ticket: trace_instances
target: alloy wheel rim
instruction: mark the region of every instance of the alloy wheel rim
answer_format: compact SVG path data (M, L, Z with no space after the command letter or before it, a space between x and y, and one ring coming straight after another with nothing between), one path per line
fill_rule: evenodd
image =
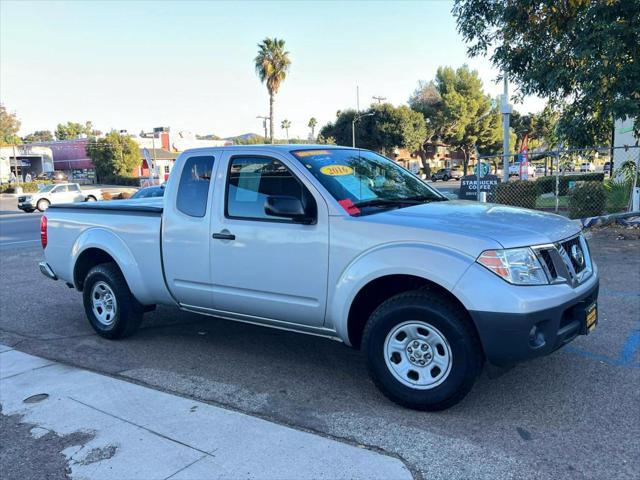
M117 312L117 303L115 295L109 285L102 281L98 281L93 287L91 292L92 310L97 320L104 326L110 326L114 323Z
M452 365L452 354L450 345L446 338L437 328L426 322L414 320L401 323L393 328L386 337L384 344L385 361L388 369L395 378L404 385L413 389L424 390L434 388L443 383L450 374Z

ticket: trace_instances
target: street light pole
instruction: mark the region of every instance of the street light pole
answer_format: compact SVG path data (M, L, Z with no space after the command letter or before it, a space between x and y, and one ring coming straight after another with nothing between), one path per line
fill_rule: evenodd
M270 116L256 116L256 118L264 119L263 120L263 126L265 134L264 136L265 140L265 144L266 143L267 135L267 120L271 119L270 118Z
M368 116L372 116L376 113L374 112L373 112L361 115L357 114L355 115L353 120L352 121L352 148L355 148L355 124L363 118Z
M503 94L501 97L501 103L500 108L503 118L503 181L508 183L509 177L509 141L510 115L512 111L512 107L509 103L508 88L508 79L505 71L504 78L504 87Z

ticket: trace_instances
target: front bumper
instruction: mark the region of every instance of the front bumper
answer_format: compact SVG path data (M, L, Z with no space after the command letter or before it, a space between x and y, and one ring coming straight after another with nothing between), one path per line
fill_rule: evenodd
M36 208L30 201L26 201L24 202L19 202L18 204L18 208L23 211L32 210L36 209Z
M547 355L571 341L579 335L587 334L585 315L585 309L597 301L599 286L597 277L587 290L560 305L530 313L501 313L481 311L469 311L478 330L487 360L494 365L505 366L526 360ZM535 325L536 333L533 338L530 333Z

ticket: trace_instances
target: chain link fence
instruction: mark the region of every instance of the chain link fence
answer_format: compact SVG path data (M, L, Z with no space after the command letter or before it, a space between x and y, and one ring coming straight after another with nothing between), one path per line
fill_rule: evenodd
M504 182L503 155L480 156L471 174L463 178L458 193L459 198L489 202L557 213L572 218L594 217L605 214L630 211L638 206L633 204L633 193L640 185L638 174L640 146L614 148L600 147L533 152L527 154L526 162L522 162L522 154L508 154L509 163L508 180Z

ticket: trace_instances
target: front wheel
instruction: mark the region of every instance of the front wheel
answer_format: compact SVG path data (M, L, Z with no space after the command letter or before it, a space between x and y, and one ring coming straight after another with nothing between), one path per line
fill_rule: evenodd
M44 212L49 208L50 204L50 202L49 201L45 199L42 199L37 202L37 210L41 211L39 212Z
M382 303L370 317L363 334L363 347L368 359L369 370L375 384L389 399L408 408L433 411L446 409L460 402L471 389L482 368L483 356L478 337L464 311L456 304L439 293L427 290L419 290L399 294Z
M443 178L443 182L444 180L445 182L449 180L449 178L446 174Z
M88 202L94 202L98 200L93 196L89 196L87 197L86 197L85 201Z
M431 178L432 182L436 182L437 180L436 176L434 174Z
M92 327L100 336L110 339L119 339L132 335L138 328L142 320L143 308L133 296L118 266L113 263L107 263L95 266L89 272L85 280L83 288L83 301L86 314Z

